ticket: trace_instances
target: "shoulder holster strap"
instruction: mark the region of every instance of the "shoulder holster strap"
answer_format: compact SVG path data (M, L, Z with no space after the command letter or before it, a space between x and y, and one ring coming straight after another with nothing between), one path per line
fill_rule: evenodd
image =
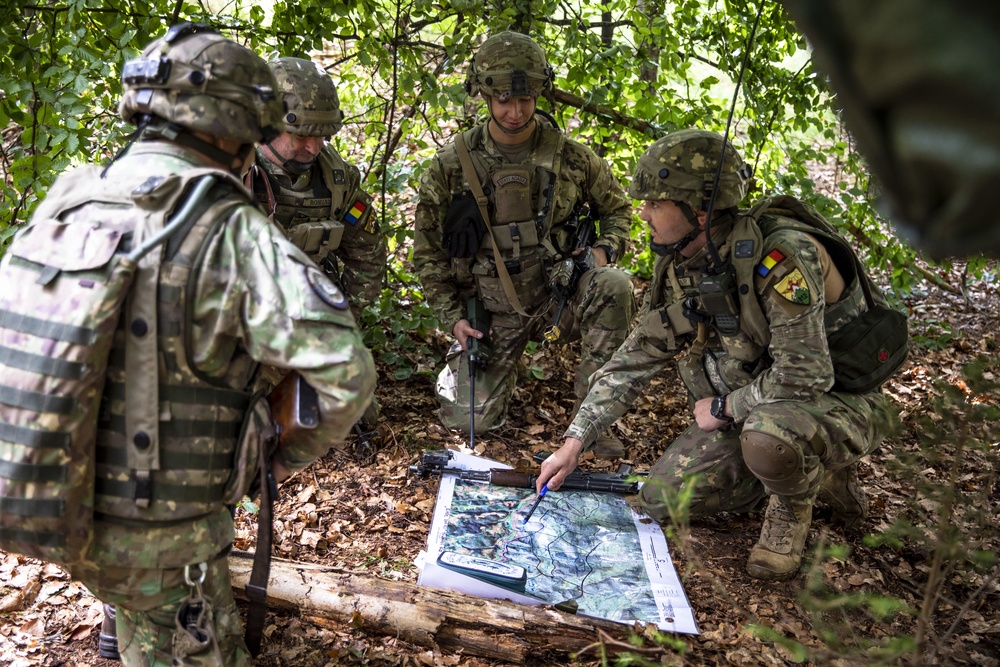
M493 250L497 273L506 296L517 313L525 317L532 318L538 316L526 312L517 295L494 237L488 211L488 200L482 188L478 175L472 162L471 156L465 142L464 133L459 133L456 138L456 144L457 152L465 177L469 184L490 237Z

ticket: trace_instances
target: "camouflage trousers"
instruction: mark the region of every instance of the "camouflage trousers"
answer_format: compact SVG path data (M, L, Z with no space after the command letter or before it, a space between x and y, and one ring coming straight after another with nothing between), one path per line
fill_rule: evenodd
M706 516L721 511L744 512L752 510L768 493L761 481L751 472L744 461L740 438L742 432L750 430L765 433L780 440L798 453L801 466L797 473L806 489L803 496L811 499L817 494L824 470L835 471L854 464L879 446L889 427L889 410L885 397L879 392L864 394L832 393L822 395L813 402L782 401L762 404L755 408L745 422L728 429L705 432L694 422L668 447L651 469L646 482L640 492L640 504L650 516L660 522L669 521L682 489L691 494L686 514L691 517Z
M195 589L186 583L184 568L163 570L104 566L73 573L99 599L116 607L116 632L123 665L127 667L236 667L250 666L253 662L244 641L238 610L232 593L227 558L223 556L208 563L204 581L201 585L201 595L207 603L203 624L198 627L205 633L196 639L177 625L179 612L192 610L191 597ZM198 578L200 571L193 565L190 571L191 579ZM210 638L205 646L204 637Z
M636 306L630 278L625 272L611 267L600 267L583 274L577 292L566 305L560 318L561 342L582 339L582 358L575 372L574 389L576 397L581 399L587 395L589 377L607 361L627 337ZM502 426L517 382L518 369L524 349L530 340L537 339L555 315L555 302L544 314L530 319L515 315L494 315L491 336L491 354L487 368L476 373L474 405L476 433ZM456 342L448 353L445 367L439 375L436 392L440 406L439 415L443 426L468 432L470 424L470 377L467 357Z

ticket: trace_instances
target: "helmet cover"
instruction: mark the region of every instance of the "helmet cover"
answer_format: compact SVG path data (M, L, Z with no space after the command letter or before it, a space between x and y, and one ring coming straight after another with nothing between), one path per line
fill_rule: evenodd
M629 187L629 195L636 200L667 200L685 202L696 212L707 208L720 158L723 153L723 137L716 133L703 130L689 129L671 133L653 143L640 157ZM727 141L720 179L717 188L715 208L722 209L738 206L748 191L751 168L742 158L733 145Z
M124 93L119 105L119 114L125 121L137 124L139 114L152 114L190 130L202 132L215 138L247 144L267 142L283 131L283 104L276 94L277 84L267 64L252 51L198 24L183 23L170 28L165 35L149 44L138 59L128 61L123 68Z
M343 125L343 116L336 87L332 78L318 63L307 59L284 57L271 62L269 65L276 78L279 92L283 98L286 109L284 119L286 132L306 136L317 136L328 137L337 133Z
M553 86L553 70L548 64L544 51L532 38L520 33L506 31L487 38L469 64L465 85L467 93L473 97L480 92L483 96L498 97L502 102L512 97L530 96L535 98Z

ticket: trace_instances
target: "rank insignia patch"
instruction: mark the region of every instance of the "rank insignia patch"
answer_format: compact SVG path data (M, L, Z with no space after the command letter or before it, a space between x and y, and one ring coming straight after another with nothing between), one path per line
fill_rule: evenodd
M348 301L345 295L324 273L314 266L306 266L305 271L307 280L314 293L326 304L340 310L345 310L348 306Z
M354 226L360 219L368 207L361 201L357 200L347 212L344 217L344 220Z
M779 250L775 249L770 252L761 262L756 269L758 276L765 277L770 273L774 266L784 259L784 255Z
M800 305L809 305L811 302L810 292L804 277L798 268L796 268L774 285L774 289L785 299L793 303Z

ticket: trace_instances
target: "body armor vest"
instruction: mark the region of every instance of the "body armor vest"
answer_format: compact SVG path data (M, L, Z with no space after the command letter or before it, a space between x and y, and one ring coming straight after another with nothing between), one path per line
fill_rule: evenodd
M371 198L353 183L354 179L348 177L349 166L329 144L325 144L310 172L309 188L298 190L283 185L284 179L271 178L264 169L255 165L248 175L247 183L256 201L262 204L274 222L280 226L290 241L305 252L314 261L322 267L331 253L338 249L343 238L345 225L365 225L370 214ZM258 151L258 160L266 159Z
M651 310L667 304L663 317L674 335L695 337L691 352L679 362L679 372L690 394L696 399L725 394L745 386L772 363L766 352L771 338L769 326L758 298L767 281L753 272L761 260L764 246L763 239L781 229L793 229L809 234L823 244L844 280L845 288L841 298L825 307L824 320L828 336L838 331L868 309L865 296L870 291L874 303L884 304L884 298L864 272L849 245L816 213L791 197L768 198L738 216L732 232L719 250L722 260L732 259L738 291L739 331L730 335L723 335L714 327L712 318L705 316L700 286L706 267L675 265L669 257L658 258L650 299Z
M477 178L489 201L490 225L496 243L522 306L532 312L552 296L548 281L549 268L568 250L569 234L559 235L560 224L553 222L555 188L560 170L565 138L563 133L538 122L536 143L524 163L492 166L481 150L485 126L478 126L463 133L477 174L462 174L467 187L470 178ZM471 272L475 281L477 295L492 313L510 314L515 312L499 280L491 238L487 233L472 263Z
M106 521L132 520L169 523L207 515L235 496L227 486L234 476L235 461L250 397L246 390L257 365L244 351L230 359L224 377L211 378L192 365L192 299L203 252L234 207L247 201L233 195L210 205L179 243L169 245L160 268L153 305L158 326L153 356L131 353L130 341L141 328L131 311L121 321L115 333L98 426L95 512ZM156 416L142 425L132 416L135 390L127 391L126 377L134 379L139 372L140 377L159 377ZM155 429L155 438L143 428Z

